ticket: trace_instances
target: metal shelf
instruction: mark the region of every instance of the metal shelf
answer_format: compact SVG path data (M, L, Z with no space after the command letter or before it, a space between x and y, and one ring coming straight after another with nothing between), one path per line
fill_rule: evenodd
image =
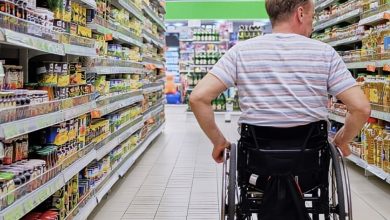
M356 62L346 63L347 68L350 69L360 69L367 68L368 65L374 65L376 67L382 67L386 64L390 64L390 60L371 60L373 61L368 61Z
M67 109L51 113L14 121L0 124L0 138L5 139L9 139L32 132L54 125L60 123L87 113L93 110L96 106L96 102L92 102L77 106Z
M149 31L143 30L143 38L147 40L149 42L150 42L159 47L162 48L165 46L164 42L163 42L159 39L157 38L151 33Z
M368 17L360 20L359 23L360 26L365 25L371 25L376 24L385 20L389 20L390 16L390 10L389 10L382 12Z
M133 92L130 92L131 96L121 100L105 105L101 107L97 107L94 111L98 112L100 117L101 117L108 114L120 109L131 105L135 103L140 102L144 99L143 95L141 94L137 91Z
M92 23L87 25L90 28L94 31L101 34L112 34L112 37L118 41L140 47L144 46L143 45L140 38L132 34L128 33L126 35L119 32L115 30L112 30L101 25Z
M143 57L143 63L144 65L151 64L155 65L157 69L158 68L163 69L164 67L164 62L162 61L157 60L153 58L145 57Z
M101 200L101 199L108 191L106 186L114 185L116 181L126 173L147 148L153 140L157 138L158 135L162 133L163 130L166 123L162 123L157 129L150 133L148 137L141 143L136 147L136 149L129 153L129 155L125 157L125 159L121 161L117 168L113 170L109 177L110 179L102 187L101 185L100 191L96 193L92 196L84 207L80 209L78 213L73 219L78 220L85 220L91 214L93 210Z
M328 114L328 118L331 120L341 123L343 123L344 125L345 121L345 117L337 115L333 113L329 112Z
M133 73L142 74L144 73L144 69L143 68L129 67L124 67L106 66L97 66L89 68L87 70L88 73L96 73L100 75L117 74L124 74L128 73L129 74Z
M326 28L337 24L343 22L360 16L362 10L359 8L345 14L341 16L339 16L323 23L318 25L314 26L313 30L316 31L322 30Z
M193 41L193 44L220 44L225 43L228 41Z
M326 0L321 3L315 6L315 11L319 11L322 10L327 7L336 2L338 1L336 0Z
M57 191L62 187L65 186L66 182L71 179L74 175L78 174L86 165L93 161L96 157L96 152L93 148L84 156L79 159L70 166L66 168L55 177L37 189L18 200L10 206L0 212L0 219L5 220L13 220L21 218L43 202Z
M142 116L140 116L130 122L129 125L133 125L132 126L121 133L117 131L120 131L124 129L120 129L112 134L115 138L105 144L97 149L96 150L96 159L99 160L101 159L117 146L129 137L136 131L140 129L143 125L144 123L142 119Z
M143 10L146 14L149 17L157 24L158 24L159 29L165 31L166 31L165 25L163 20L158 17L158 15L153 12L148 5L144 2L143 6Z
M118 8L123 8L125 9L141 21L144 21L145 18L144 17L141 10L138 9L132 2L123 0L116 0L112 1L112 4Z
M96 48L87 47L75 45L58 43L40 38L6 29L0 28L0 42L6 44L27 48L47 53L59 55L63 56L67 54L71 55L86 56L92 57L97 56Z
M88 9L92 9L96 10L97 9L97 5L95 0L72 0L82 5Z
M371 117L375 118L389 122L390 122L390 113L384 112L373 110L371 112ZM341 123L345 123L345 117L341 116L331 113L330 112L328 116L329 118L330 119Z
M388 173L387 173L380 168L373 165L368 164L367 162L355 155L352 154L346 158L353 162L360 167L369 172L373 174L379 178L386 181L386 182L390 184L390 174Z
M63 44L47 40L33 36L13 31L8 29L0 28L0 42L3 43L17 46L36 50L41 51L47 53L59 55L64 56L65 54L64 48Z
M162 111L164 109L163 102L164 99L160 100L159 100L156 105L152 106L149 110L145 112L143 117L144 121L145 121L154 116L158 113Z
M146 94L158 91L160 91L165 87L160 83L156 83L156 84L150 87L144 88L143 89L143 93Z
M211 68L215 65L191 65L192 68Z
M362 36L355 36L351 37L339 40L328 42L329 45L333 47L344 45L353 44L351 43L361 42L362 40Z

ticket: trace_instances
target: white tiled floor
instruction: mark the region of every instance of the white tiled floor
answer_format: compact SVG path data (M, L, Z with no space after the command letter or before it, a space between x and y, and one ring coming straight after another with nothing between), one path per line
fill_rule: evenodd
M194 118L186 115L184 108L167 106L167 125L165 130L143 155L123 179L117 183L109 194L95 210L89 218L91 220L115 220L128 219L141 220L145 219L166 220L193 220L198 219L217 220L219 211L219 199L221 167L216 165L211 158L211 146L206 137L201 131ZM350 164L350 176L353 194L353 206L354 220L379 220L390 219L390 185L374 177L364 177L362 169ZM219 124L224 133L233 141L238 139L236 123L224 123L222 117L218 117Z

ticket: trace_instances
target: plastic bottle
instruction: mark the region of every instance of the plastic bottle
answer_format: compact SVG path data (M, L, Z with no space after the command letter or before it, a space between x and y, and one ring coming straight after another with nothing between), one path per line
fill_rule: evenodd
M365 141L364 143L365 157L364 159L366 160L368 164L375 164L375 140L374 140L377 135L376 132L376 124L378 123L377 119L373 118L369 118L368 121L369 124L365 130Z
M376 138L375 136L375 158L374 156L375 161L375 165L380 168L383 168L383 157L384 141L385 135L386 135L383 129L379 129L381 130L378 130L378 134Z
M385 83L383 95L383 100L384 112L390 112L390 77L387 77L385 81Z
M390 125L387 125L385 128L385 134L386 134L384 138L383 151L383 170L388 173L390 173Z

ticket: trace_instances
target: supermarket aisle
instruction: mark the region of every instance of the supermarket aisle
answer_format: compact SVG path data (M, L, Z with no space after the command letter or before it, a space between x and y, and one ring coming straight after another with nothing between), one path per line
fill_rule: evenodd
M140 220L144 219L187 220L199 219L212 220L217 220L219 211L219 190L221 169L212 160L210 156L211 145L201 131L193 117L187 117L182 107L167 107L167 126L164 132L144 154L129 173L113 187L112 191L108 196L95 210L89 220L109 220L131 219ZM390 219L390 212L388 208L390 203L390 186L374 177L370 178L363 177L362 170L354 165L351 165L350 173L352 184L355 220L379 220ZM227 124L223 122L223 117L218 117L219 121L224 132L233 140L238 137L235 123Z

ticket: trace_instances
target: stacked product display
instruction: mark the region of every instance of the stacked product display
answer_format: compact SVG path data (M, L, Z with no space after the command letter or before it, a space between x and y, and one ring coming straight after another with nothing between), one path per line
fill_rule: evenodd
M198 28L194 28L190 29L189 39L180 39L180 55L179 72L186 75L186 86L188 86L183 94L185 102L188 103L188 98L192 90L196 85L222 56L228 50L229 36L224 33L228 33L228 27L224 25L204 25ZM213 101L214 110L219 111L226 111L225 104L226 100L224 96Z
M0 219L8 220L23 219L86 219L100 200L122 175L123 176L136 160L163 129L165 120L163 101L163 82L165 63L163 53L165 28L163 24L164 8L159 1L125 0L56 0L52 1L0 1L0 29L1 35L0 76L0 158L1 194Z
M386 0L352 0L339 3L336 1L316 1L316 16L313 37L329 44L335 48L343 59L361 87L371 104L372 110L371 117L355 142L351 144L354 155L350 159L367 171L390 183L389 161L390 161L388 137L390 122L390 78L389 74L390 56L390 33L389 29L390 11L390 2ZM345 121L345 116L348 111L345 105L339 101L335 97L331 97L329 104L329 118L333 120L332 133L335 133Z
M242 25L239 27L239 31L238 36L239 40L245 40L250 39L255 37L263 35L262 34L261 27L256 25Z

